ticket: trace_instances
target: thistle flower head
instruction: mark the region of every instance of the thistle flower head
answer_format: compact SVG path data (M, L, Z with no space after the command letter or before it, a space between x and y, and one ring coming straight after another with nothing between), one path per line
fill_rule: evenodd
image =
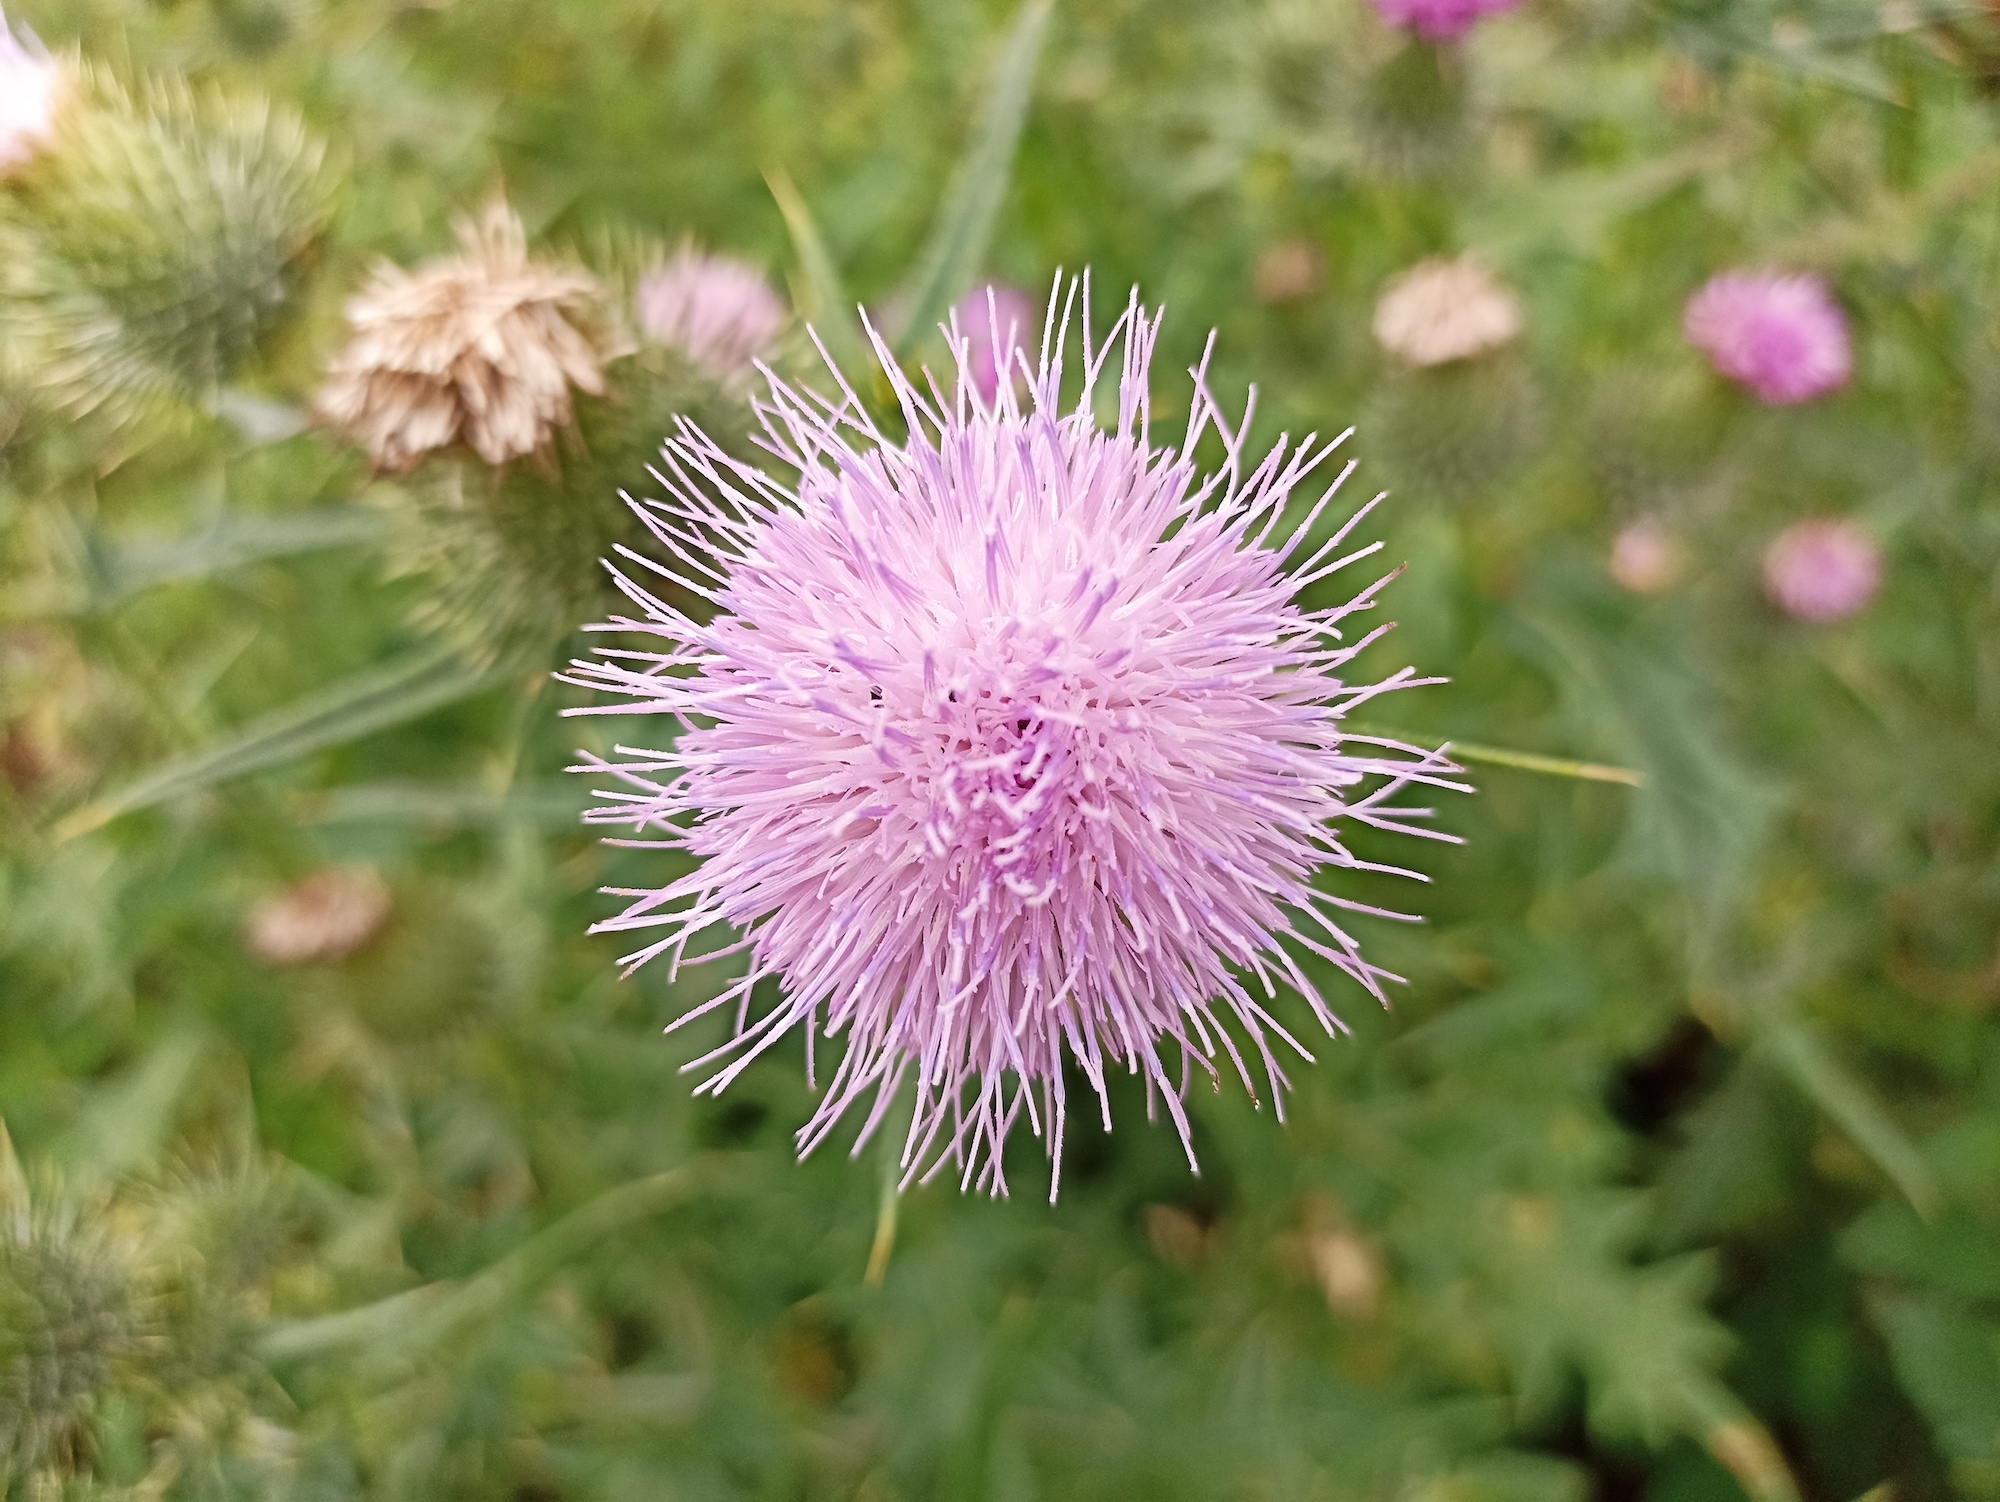
M1377 13L1386 24L1413 31L1427 42L1451 41L1460 38L1484 17L1511 9L1519 0L1372 0Z
M71 86L61 63L17 37L0 11L0 179L29 160L53 138L57 118Z
M990 284L968 293L954 308L954 322L968 346L967 363L973 387L985 403L993 402L1002 383L1011 384L1023 366L1023 357L1031 357L1030 336L1039 330L1040 321L1033 299L1016 288Z
M1766 405L1803 403L1838 389L1851 377L1852 359L1846 318L1823 279L1812 274L1792 275L1768 272L1728 272L1712 278L1686 306L1684 337L1707 356L1717 373L1746 385Z
M1766 551L1763 562L1763 576L1767 597L1784 613L1803 622L1825 623L1844 619L1860 612L1872 599L1881 583L1881 557L1873 538L1859 526L1845 520L1820 518L1796 523L1778 535Z
M1411 366L1428 367L1468 359L1501 347L1520 336L1526 321L1520 299L1475 258L1464 256L1455 259L1433 258L1421 262L1393 278L1384 289L1373 319L1373 332L1384 349Z
M54 1480L89 1453L94 1412L100 1396L131 1368L141 1366L156 1342L150 1306L138 1291L138 1270L125 1239L109 1235L104 1214L44 1194L31 1202L3 1130L0 1126L0 1486L16 1479Z
M1064 406L1075 284L1029 378L984 399L962 344L953 388L918 387L874 341L910 436L880 432L843 380L838 405L773 378L762 414L769 449L800 477L793 486L730 457L687 425L663 452L664 497L637 506L664 560L646 566L715 606L704 620L666 604L639 573L620 581L638 614L600 627L653 638L654 646L573 663L569 681L630 700L579 712L656 715L681 727L668 748L585 759L617 780L588 818L696 856L700 863L599 927L650 935L627 963L750 950L746 972L688 1018L727 1008L738 1022L702 1089L718 1092L794 1028L839 1036L847 1046L798 1145L808 1151L866 1099L858 1152L907 1080L916 1104L901 1156L907 1178L958 1166L962 1184L1004 1193L1003 1142L1022 1117L1049 1142L1059 1186L1067 1058L1090 1085L1109 1125L1108 1072L1135 1072L1189 1140L1182 1096L1194 1073L1265 1078L1282 1115L1283 1048L1306 1054L1272 1004L1287 986L1329 1032L1341 1026L1306 968L1316 954L1378 996L1385 978L1339 921L1358 902L1314 885L1322 868L1385 870L1348 851L1338 821L1436 838L1421 812L1391 805L1412 782L1455 787L1442 755L1342 731L1350 708L1418 680L1408 668L1380 682L1350 682L1346 667L1388 627L1347 635L1389 575L1327 609L1306 609L1299 592L1377 551L1344 545L1372 504L1321 530L1351 463L1313 503L1289 504L1343 441L1279 443L1254 465L1197 371L1185 442L1170 449L1152 441L1149 372L1160 324L1132 298L1105 345L1092 344L1083 282L1080 396ZM772 975L783 995L762 1017L748 1015L755 986ZM1093 416L1107 370L1116 387L1114 427ZM1212 433L1228 458L1205 475L1194 454Z
M354 337L332 364L316 405L322 418L362 441L381 470L409 470L428 452L462 441L492 466L541 452L572 417L571 387L596 396L604 390L599 353L568 316L596 302L599 284L582 270L528 260L521 221L504 202L495 198L478 221L462 221L456 226L462 252L408 271L386 264L346 309Z
M640 325L649 338L686 354L693 363L717 381L749 376L756 361L768 354L789 316L784 304L757 269L731 258L702 254L689 247L646 275L638 286L636 300Z
M388 889L374 872L365 868L334 867L315 873L257 904L251 911L244 930L245 945L255 957L275 966L341 959L370 941L388 918L392 904Z

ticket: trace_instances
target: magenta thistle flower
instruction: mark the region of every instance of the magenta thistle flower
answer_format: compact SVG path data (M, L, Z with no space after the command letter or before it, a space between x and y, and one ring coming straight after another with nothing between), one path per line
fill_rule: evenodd
M58 115L69 89L62 65L37 48L24 44L7 25L4 12L0 12L0 178L23 164L52 139Z
M1378 14L1387 25L1411 30L1426 41L1434 43L1455 40L1461 37L1484 17L1511 9L1520 0L1371 0Z
M1881 582L1880 552L1870 535L1854 523L1837 519L1813 519L1799 522L1780 533L1765 552L1762 574L1768 598L1784 613L1803 622L1825 623L1844 619L1860 612L1872 600Z
M718 381L748 375L756 361L766 355L790 316L784 304L757 270L739 261L685 249L641 280L635 299L641 327L652 340L680 350Z
M974 388L985 403L993 402L1004 374L1010 383L1029 368L1025 362L1032 359L1030 336L1041 324L1031 297L1011 287L992 285L976 289L958 302L953 315L956 327L968 345L968 367Z
M1808 401L1838 389L1850 379L1852 362L1846 317L1821 277L1770 272L1730 272L1713 277L1686 306L1684 336L1707 356L1718 373L1747 385L1765 405L1785 405Z
M1333 608L1305 609L1297 595L1381 547L1341 551L1372 501L1313 547L1307 541L1354 465L1282 528L1293 494L1343 441L1279 443L1246 474L1242 425L1227 424L1197 369L1187 437L1178 449L1151 444L1149 369L1160 324L1132 299L1104 346L1091 345L1085 279L1080 396L1061 408L1075 283L1023 383L981 396L963 344L950 394L909 380L869 330L911 435L900 442L879 431L842 377L837 406L774 378L760 411L770 452L801 476L794 487L732 458L688 425L663 448L665 499L634 503L666 559L628 558L714 606L712 619L690 615L621 574L639 616L595 628L648 635L661 645L574 662L568 680L630 700L576 712L656 715L680 729L670 748L586 760L620 781L586 817L700 860L657 890L623 890L631 905L598 929L654 934L625 963L750 951L746 973L681 1019L733 1010L732 1040L687 1067L716 1067L700 1089L719 1092L793 1028L834 1036L847 1047L797 1145L808 1152L866 1100L858 1153L907 1079L916 1102L901 1158L908 1180L956 1164L965 1185L1005 1192L1002 1145L1022 1117L1046 1140L1060 1185L1067 1055L1108 1114L1107 1073L1134 1071L1189 1141L1182 1096L1194 1074L1236 1073L1255 1098L1252 1055L1282 1113L1280 1046L1311 1057L1270 1006L1282 985L1299 994L1323 1029L1343 1028L1301 961L1317 954L1379 998L1385 978L1339 921L1341 910L1380 911L1314 885L1322 868L1386 871L1343 845L1339 821L1438 839L1425 811L1391 804L1412 783L1456 788L1445 755L1341 729L1344 715L1379 694L1423 682L1408 668L1376 683L1349 681L1342 672L1387 626L1349 640L1343 625L1374 605L1385 574ZM1117 382L1117 424L1106 432L1092 414L1108 366ZM1203 475L1192 455L1211 431L1228 454L1221 472ZM782 997L753 1018L753 988L770 976Z

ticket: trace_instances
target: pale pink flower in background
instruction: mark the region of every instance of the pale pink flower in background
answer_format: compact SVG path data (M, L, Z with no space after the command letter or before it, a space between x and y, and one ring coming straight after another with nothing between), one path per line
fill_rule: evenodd
M1326 609L1301 605L1299 593L1378 550L1345 544L1373 501L1336 527L1319 528L1351 462L1290 530L1279 529L1289 501L1345 438L1279 445L1254 461L1197 376L1183 444L1157 448L1150 437L1149 370L1160 325L1133 297L1105 343L1090 341L1087 279L1077 337L1074 283L1032 373L982 399L968 355L942 393L916 386L870 333L909 429L907 440L884 435L857 399L833 408L771 377L764 436L797 485L735 460L690 426L668 444L658 473L667 497L634 504L658 544L658 570L714 606L697 618L649 591L646 572L620 578L636 614L601 627L657 642L572 663L568 681L630 700L576 712L657 716L664 748L588 757L584 768L616 777L588 818L700 861L598 928L649 935L625 964L750 951L745 973L681 1021L719 1009L736 1020L731 1041L687 1067L716 1069L700 1089L719 1092L795 1027L812 1037L845 1035L844 1053L797 1145L808 1152L860 1105L859 1153L904 1085L915 1110L900 1152L906 1181L957 1166L962 1184L1004 1193L1003 1142L1023 1118L1053 1156L1052 1196L1060 1182L1067 1055L1108 1113L1107 1073L1136 1072L1188 1142L1183 1096L1195 1078L1232 1073L1282 1110L1282 1047L1309 1058L1273 1005L1281 985L1299 994L1319 1027L1342 1028L1301 961L1316 954L1379 998L1385 978L1339 921L1343 910L1377 911L1314 884L1321 870L1388 870L1348 851L1339 824L1447 839L1395 796L1413 783L1458 788L1445 755L1341 728L1350 709L1421 680L1408 667L1374 683L1344 674L1387 627L1343 635L1391 574ZM1203 474L1192 456L1212 432L1228 456L1221 472ZM1116 382L1114 428L1095 418L1103 381ZM1061 406L1065 369L1082 354L1075 405ZM751 1011L766 976L782 990L762 1016Z
M1607 569L1615 582L1629 592L1645 595L1663 593L1678 583L1684 572L1686 561L1685 549L1674 535L1652 519L1640 519L1627 524L1615 538Z
M0 178L22 165L52 139L58 115L68 92L68 81L61 64L42 51L24 44L7 25L4 12L0 12Z
M767 355L789 319L788 308L757 269L734 259L685 249L640 280L636 298L639 321L646 335L660 343L680 350L710 375L723 380L749 375L756 361Z
M1713 277L1686 306L1684 336L1707 356L1718 373L1749 386L1761 402L1772 405L1796 404L1816 398L1842 387L1851 376L1852 359L1846 318L1823 279L1813 274L1789 275L1773 272L1730 272Z
M1005 371L1010 383L1021 372L1020 357L1032 355L1031 341L1040 338L1041 319L1034 302L1024 291L994 284L969 292L953 309L957 333L967 341L971 384L985 402L993 402Z
M1870 535L1854 523L1837 519L1812 519L1793 524L1772 541L1763 558L1763 576L1766 593L1774 605L1794 619L1817 623L1837 621L1857 614L1870 603L1881 583L1880 551Z
M319 871L255 905L245 926L245 945L254 956L272 965L292 965L343 958L371 940L389 916L393 902L386 886L372 870L356 867L334 867Z
M1512 9L1520 0L1371 0L1382 21L1392 26L1412 30L1426 41L1435 42L1454 40L1462 36L1484 17Z
M1378 342L1389 353L1418 368L1441 365L1491 352L1518 338L1525 328L1525 311L1518 297L1475 257L1428 258L1390 279L1379 299L1371 327Z

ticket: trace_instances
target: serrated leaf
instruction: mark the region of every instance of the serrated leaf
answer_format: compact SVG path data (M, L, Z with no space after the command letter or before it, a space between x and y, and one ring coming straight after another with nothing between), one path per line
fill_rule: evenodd
M900 320L887 332L891 346L901 351L924 336L979 273L1011 177L1015 153L1027 115L1037 63L1054 0L1025 0L1007 41L987 102L935 223L895 301L903 311Z
M1740 1059L1726 1080L1688 1115L1683 1146L1668 1160L1659 1177L1659 1219L1662 1235L1669 1245L1686 1245L1761 1224L1790 1201L1794 1166L1810 1147L1811 1114L1765 1064L1753 1057Z
M157 1043L137 1065L91 1092L77 1120L53 1148L50 1155L63 1169L67 1183L82 1187L114 1182L153 1160L166 1144L188 1087L209 1046L206 1035L191 1029L172 1033Z
M1783 800L1780 790L1769 778L1731 753L1714 727L1702 684L1682 666L1622 641L1596 623L1544 611L1527 622L1545 649L1541 653L1586 714L1630 749L1618 759L1643 777L1628 841L1626 858L1663 867L1680 885L1688 906L1690 947L1697 966L1706 962L1731 922Z
M1932 1427L1940 1447L1959 1465L1981 1468L1994 1480L2000 1480L2000 1327L1955 1302L1930 1295L1878 1292L1868 1301L1875 1323L1887 1340L1898 1379Z
M1933 1222L1924 1222L1901 1200L1884 1198L1850 1225L1839 1240L1842 1259L1864 1272L1920 1285L1970 1299L2000 1300L2000 1235L1994 1226L1961 1213L1950 1213Z
M1876 1164L1926 1220L1938 1214L1943 1201L1935 1178L1919 1150L1881 1105L1867 1085L1849 1072L1809 1023L1794 1019L1771 1023L1761 1033L1756 1046Z

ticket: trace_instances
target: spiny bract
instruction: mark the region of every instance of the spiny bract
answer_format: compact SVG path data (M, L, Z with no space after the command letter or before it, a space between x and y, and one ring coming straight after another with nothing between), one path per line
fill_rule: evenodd
M733 1039L689 1068L723 1061L702 1088L718 1092L796 1025L812 1034L847 1035L847 1049L798 1145L808 1152L871 1093L857 1153L913 1075L915 1110L901 1154L906 1179L956 1164L963 1184L1005 1192L1002 1145L1022 1113L1049 1142L1059 1187L1067 1053L1109 1114L1106 1071L1123 1063L1190 1137L1182 1098L1193 1071L1232 1067L1254 1095L1253 1050L1276 1100L1286 1082L1276 1044L1310 1057L1266 1003L1289 985L1329 1032L1342 1027L1300 960L1317 954L1379 996L1385 977L1335 919L1358 902L1314 889L1320 867L1389 871L1348 851L1333 821L1441 838L1392 798L1411 783L1456 786L1442 754L1341 731L1343 716L1375 695L1421 682L1409 668L1377 683L1348 683L1341 669L1388 627L1348 641L1340 624L1372 606L1386 575L1332 609L1302 609L1299 592L1380 548L1341 549L1372 501L1313 548L1305 545L1353 464L1279 536L1294 491L1341 444L1283 439L1245 475L1242 426L1230 427L1208 392L1203 361L1181 447L1152 445L1148 373L1161 322L1132 298L1104 346L1092 346L1083 282L1081 395L1060 408L1075 286L1045 321L1040 362L983 399L955 323L956 386L920 390L873 340L910 435L899 442L880 430L843 379L838 404L771 376L764 440L800 478L794 487L735 460L686 423L663 451L664 499L633 503L668 561L622 554L715 608L689 615L627 575L619 583L641 614L595 628L657 638L658 650L602 649L567 678L630 700L577 713L660 715L680 728L670 749L585 758L620 782L587 817L701 858L698 868L657 890L624 890L631 906L601 930L661 932L627 961L751 951L745 973L681 1020L733 1008ZM1094 417L1099 385L1115 355L1117 421L1109 432ZM753 1020L753 990L766 975L780 980L782 999ZM1228 462L1204 477L1194 454L1213 431Z

